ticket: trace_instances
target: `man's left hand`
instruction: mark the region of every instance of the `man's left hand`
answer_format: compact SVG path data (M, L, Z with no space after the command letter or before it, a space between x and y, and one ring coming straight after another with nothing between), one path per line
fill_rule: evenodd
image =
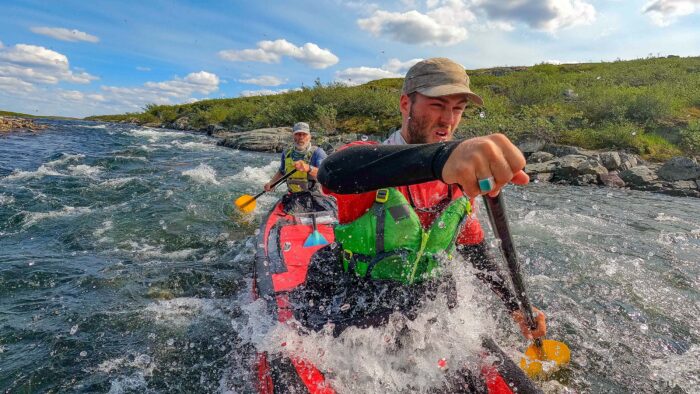
M537 326L535 330L531 330L527 324L526 320L520 310L518 310L512 313L512 316L519 326L522 333L527 339L531 340L535 338L539 338L546 335L546 318L544 313L537 308L533 307L533 313Z
M298 161L294 162L294 166L297 171L308 173L311 169L310 165L301 160Z

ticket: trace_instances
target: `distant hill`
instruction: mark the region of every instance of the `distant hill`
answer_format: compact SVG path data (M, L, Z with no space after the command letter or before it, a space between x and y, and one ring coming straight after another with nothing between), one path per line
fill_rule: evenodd
M700 57L669 57L623 61L561 65L543 64L530 67L500 67L467 71L471 77L472 89L484 98L484 108L468 108L457 135L463 137L502 132L513 139L534 138L593 149L626 149L652 159L663 159L680 154L700 155ZM148 105L142 113L96 116L85 119L135 123L184 129L200 130L222 127L229 130L247 130L264 127L288 126L297 121L309 121L314 131L322 133L345 133L386 134L389 130L401 126L398 105L402 79L383 79L352 87L334 83L326 85L316 82L313 86L283 94L267 96L204 100L189 104L168 106Z
M39 118L50 119L78 119L76 118L67 117L55 116L42 116L32 115L21 113L12 112L8 111L4 111L0 110L0 116L18 117L21 118L30 118L35 119Z

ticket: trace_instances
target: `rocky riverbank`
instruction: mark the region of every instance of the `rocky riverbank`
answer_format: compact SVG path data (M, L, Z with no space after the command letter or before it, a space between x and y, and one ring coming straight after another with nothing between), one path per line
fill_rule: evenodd
M527 157L526 171L534 182L545 182L581 186L594 185L657 192L677 196L685 196L700 197L700 167L696 158L686 157L676 157L664 163L657 163L645 161L638 155L621 151L593 151L571 146L548 144L541 141L524 141L517 144ZM280 152L292 143L292 131L290 127L267 128L247 131L230 131L216 125L210 125L207 129L198 130L220 139L219 145L238 149L265 152ZM337 147L360 138L359 134L344 134L332 136L316 136L313 141L329 153L333 152ZM180 118L176 122L166 125L150 125L183 130L190 130L188 118Z
M10 117L0 116L0 132L24 131L29 132L35 132L41 130L46 129L46 125L40 125L29 119L14 117Z
M685 157L676 157L664 163L653 163L642 160L638 155L615 151L592 151L570 146L544 144L534 151L525 144L520 146L527 156L527 164L525 170L534 181L583 186L588 185L596 185L664 193L670 195L700 197L700 166L695 158Z

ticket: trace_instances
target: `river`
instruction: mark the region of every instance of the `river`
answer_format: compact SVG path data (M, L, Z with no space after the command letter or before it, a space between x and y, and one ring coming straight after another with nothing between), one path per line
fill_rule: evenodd
M254 393L252 366L257 344L249 332L258 329L250 315L253 236L260 219L281 194L277 192L262 197L255 218L237 218L230 202L242 193L256 193L278 167L278 155L239 151L217 146L215 139L196 133L79 121L42 121L50 128L37 134L16 133L0 135L0 392L201 392ZM512 228L532 301L547 313L550 338L568 343L573 353L571 364L543 386L549 392L700 393L700 200L624 190L534 184L505 191ZM527 345L491 296L492 312L478 318L498 330L497 338L506 351L515 356Z

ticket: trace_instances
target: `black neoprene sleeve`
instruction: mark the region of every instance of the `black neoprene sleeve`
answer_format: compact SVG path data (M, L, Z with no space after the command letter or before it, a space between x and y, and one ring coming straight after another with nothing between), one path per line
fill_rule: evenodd
M387 187L393 187L421 183L441 179L442 170L449 156L461 141L452 141L442 143L407 145L363 145L353 146L334 153L327 157L322 163L318 173L318 179L320 183L333 192L343 194L361 193Z

